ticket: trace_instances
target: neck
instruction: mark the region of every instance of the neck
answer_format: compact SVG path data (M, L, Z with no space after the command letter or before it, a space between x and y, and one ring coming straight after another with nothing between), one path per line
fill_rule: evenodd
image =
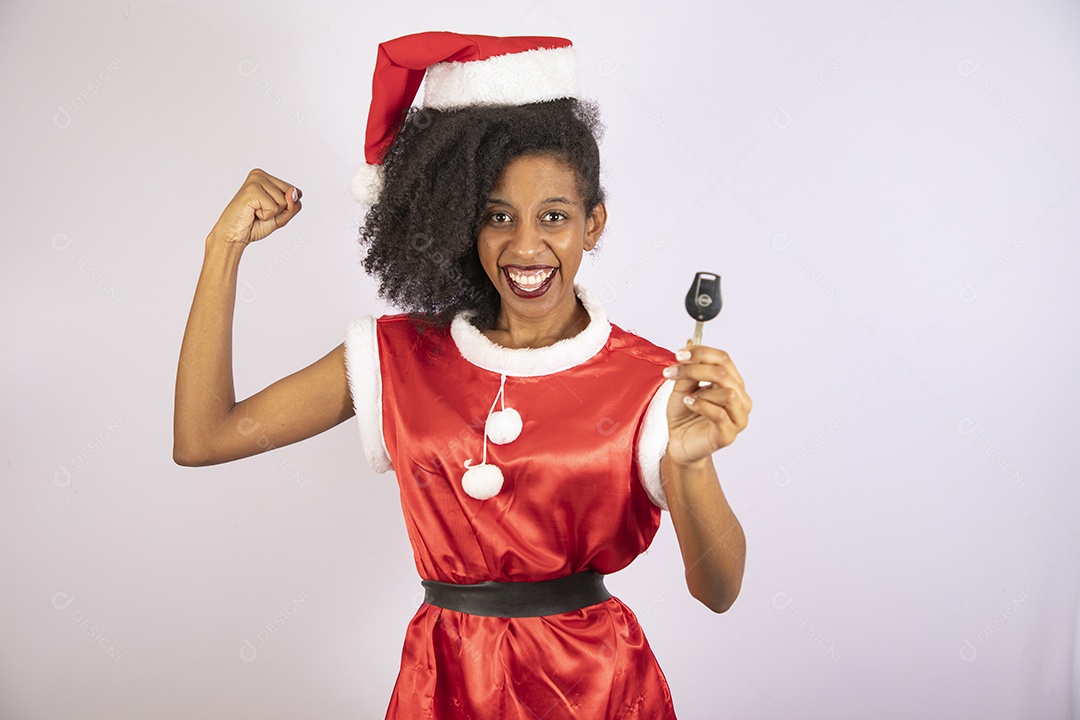
M524 317L508 312L505 306L501 307L493 327L483 333L493 342L507 348L533 348L546 347L566 338L575 336L587 327L590 321L589 314L575 294L571 294L567 301L540 318Z

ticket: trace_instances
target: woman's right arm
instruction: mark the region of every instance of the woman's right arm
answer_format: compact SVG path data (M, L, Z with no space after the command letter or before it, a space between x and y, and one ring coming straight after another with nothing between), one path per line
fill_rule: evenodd
M180 465L195 466L217 464L257 454L311 437L343 422L354 414L345 368L343 343L306 368L279 380L237 404L232 373L232 329L239 261L247 245L265 237L300 212L299 191L294 201L292 186L256 168L251 172L206 239L204 260L184 335L178 365L175 396L173 460Z

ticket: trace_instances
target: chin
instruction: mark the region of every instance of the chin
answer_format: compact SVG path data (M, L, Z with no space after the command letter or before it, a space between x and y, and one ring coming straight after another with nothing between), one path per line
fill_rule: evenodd
M517 296L511 291L500 293L500 299L503 307L512 309L515 315L533 319L538 319L547 315L559 305L558 298L549 291L544 297L529 299L524 299Z

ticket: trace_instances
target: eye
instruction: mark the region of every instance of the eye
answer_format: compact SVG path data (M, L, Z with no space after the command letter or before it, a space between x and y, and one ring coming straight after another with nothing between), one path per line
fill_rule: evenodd
M500 211L496 211L489 214L488 217L489 222L496 224L502 224L510 221L510 217L508 213Z
M557 210L550 210L545 212L543 216L545 220L551 221L553 222L565 219L568 217L563 211Z

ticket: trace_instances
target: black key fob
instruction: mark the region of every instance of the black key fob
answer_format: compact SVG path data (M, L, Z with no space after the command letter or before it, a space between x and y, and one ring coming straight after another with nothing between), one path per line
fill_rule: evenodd
M704 272L698 272L685 299L685 307L688 313L697 321L707 321L713 319L719 314L722 304L720 289L720 276L712 273Z

